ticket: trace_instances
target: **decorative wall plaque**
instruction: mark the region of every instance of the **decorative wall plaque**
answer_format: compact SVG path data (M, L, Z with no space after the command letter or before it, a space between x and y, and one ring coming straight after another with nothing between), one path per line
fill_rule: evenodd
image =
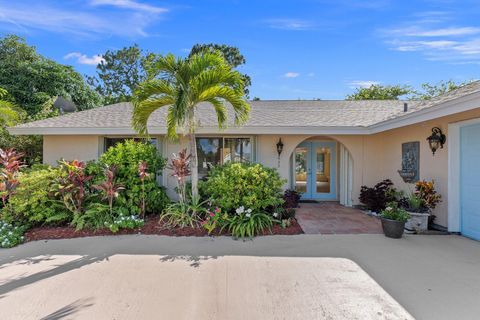
M419 153L420 142L416 141L414 142L408 142L402 144L402 169L398 171L404 182L409 183L416 183L419 179L419 161L420 151Z

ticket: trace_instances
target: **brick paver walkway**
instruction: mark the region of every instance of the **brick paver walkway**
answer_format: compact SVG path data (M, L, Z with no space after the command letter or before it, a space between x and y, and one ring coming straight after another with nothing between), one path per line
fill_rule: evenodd
M382 233L381 223L379 219L367 215L360 210L342 206L335 202L324 202L320 203L300 203L299 208L296 209L296 217L305 234L357 234L368 233L366 234Z

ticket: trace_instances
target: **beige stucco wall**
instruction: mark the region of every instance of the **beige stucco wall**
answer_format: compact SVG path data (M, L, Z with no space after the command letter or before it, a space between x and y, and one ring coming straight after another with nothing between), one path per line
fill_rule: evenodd
M441 204L436 208L434 213L437 218L435 222L447 228L448 216L448 144L445 144L444 148L437 151L433 156L426 139L431 133L432 127L439 127L448 137L448 124L461 121L480 117L480 109L474 110L413 125L380 133L371 137L376 140L374 144L378 144L377 149L381 148L382 163L378 172L381 174L376 176L378 181L384 178L390 178L397 187L408 192L413 190L414 186L403 182L397 171L401 168L401 144L405 142L416 141L420 141L420 179L435 180L436 188L441 195L443 200Z
M69 136L43 136L43 162L52 165L56 165L58 160L62 159L69 160L75 160L73 159L84 161L93 160L98 158L100 149L100 139L98 136L82 135L73 135Z

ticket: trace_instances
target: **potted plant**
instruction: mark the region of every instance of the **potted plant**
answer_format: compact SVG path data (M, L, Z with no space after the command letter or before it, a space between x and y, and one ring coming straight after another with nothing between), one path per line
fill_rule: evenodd
M441 196L435 190L433 181L427 181L423 180L417 182L415 185L415 191L407 198L401 199L401 207L405 209L409 213L411 217L407 222L405 228L410 231L422 232L428 229L434 218L432 211L441 200Z
M429 210L425 205L423 199L413 192L409 197L405 199L404 204L402 207L409 213L410 217L408 221L406 222L405 227L408 231L413 231L420 232L428 230L428 223L430 215Z
M404 232L405 225L406 221L410 218L410 216L405 209L399 207L397 202L389 202L384 210L382 210L380 215L383 229L385 236L396 239L401 238Z

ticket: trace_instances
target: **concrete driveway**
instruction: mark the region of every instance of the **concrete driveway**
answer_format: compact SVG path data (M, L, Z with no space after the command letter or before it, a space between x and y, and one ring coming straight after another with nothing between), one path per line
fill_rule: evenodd
M387 239L382 235L300 235L262 237L248 242L234 241L229 238L178 238L154 236L135 236L103 237L33 242L13 249L0 250L0 319L269 319L410 319L411 315L419 319L476 319L480 311L480 243L457 236L408 236L400 240Z

